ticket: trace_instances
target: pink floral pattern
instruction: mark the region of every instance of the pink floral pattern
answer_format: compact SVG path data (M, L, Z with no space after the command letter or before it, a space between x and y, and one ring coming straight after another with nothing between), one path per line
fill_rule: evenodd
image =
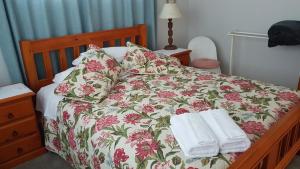
M241 128L249 134L259 134L257 135L263 134L266 130L264 126L261 122L250 121L246 121L248 122L245 122L241 124Z
M114 124L118 124L120 122L117 117L118 116L107 115L109 116L102 117L101 119L97 120L95 125L96 125L95 129L96 133L97 131L101 131L104 128L110 126Z
M240 98L240 94L236 92L232 93L228 93L223 96L229 101L234 101L239 102L243 99Z
M142 111L146 113L150 113L154 112L154 107L152 105L148 104L149 105L144 105Z
M290 101L294 102L295 103L299 102L299 96L298 98L297 94L290 92L282 92L278 93L277 97L281 100Z
M129 157L129 156L125 154L125 152L123 148L119 148L118 150L117 148L114 154L114 163L116 167L120 167L120 163L123 162L125 162Z
M71 148L71 149L76 150L76 145L75 138L74 129L70 129L68 134L68 138L69 144Z
M163 98L171 98L177 96L174 92L168 91L159 91L157 94L158 97Z
M194 110L199 111L204 111L210 109L211 107L210 103L207 102L203 100L196 100L198 101L194 101L192 104L192 105L194 109Z
M169 119L173 115L205 110L213 108L222 108L227 110L235 121L246 133L252 142L258 140L271 126L299 101L300 93L281 87L252 80L248 80L240 77L220 75L202 71L194 68L185 67L183 73L174 75L170 74L166 75L159 74L139 75L126 74L120 77L118 82L102 102L95 104L69 99L65 99L59 103L57 120L46 120L45 125L45 140L47 149L57 153L72 164L74 168L131 168L148 169L152 168L163 169L175 168L194 169L227 168L242 153L230 154L220 154L214 158L186 159L183 154L169 127ZM152 54L148 53L150 59Z
M127 42L128 51L124 59L122 64L124 68L124 69L133 74L174 74L181 73L181 65L178 59L174 57L161 56L150 50L146 48L137 45L130 42Z
M89 61L85 64L87 71L92 72L96 72L100 71L106 67L102 66L102 65L99 61L95 60L91 60Z
M59 84L60 85L56 88L56 92L61 93L64 95L64 94L68 93L70 89L70 85L66 83L63 83Z
M140 119L143 117L139 114L130 114L126 115L126 116L124 120L125 123L132 124L134 125L140 122Z
M178 108L176 111L176 115L185 114L183 113L188 113L189 111L187 109L183 108Z
M66 111L64 111L63 114L63 121L66 122L70 117L69 113Z
M55 93L72 99L93 103L101 102L104 97L105 97L116 82L121 71L121 68L115 59L111 57L101 50L99 49L95 50L92 46L91 52L87 52L88 56L77 66L65 80L56 88Z
M153 140L151 142L147 141L143 141L137 144L136 150L136 154L137 158L139 158L141 160L146 160L144 159L155 154L158 149L158 143Z

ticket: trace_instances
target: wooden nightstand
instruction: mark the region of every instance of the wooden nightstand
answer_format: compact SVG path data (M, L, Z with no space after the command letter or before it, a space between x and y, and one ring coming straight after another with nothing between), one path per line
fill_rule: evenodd
M22 84L9 85L11 86L0 87L0 153L0 168L2 169L11 168L17 165L44 153L46 151L42 145L42 142L39 129L37 123L34 106L32 100L35 93Z
M163 50L165 49L155 51L155 52L163 54L169 56L175 57L179 59L182 65L187 66L189 66L190 60L190 56L191 50L180 48L179 48L175 50Z

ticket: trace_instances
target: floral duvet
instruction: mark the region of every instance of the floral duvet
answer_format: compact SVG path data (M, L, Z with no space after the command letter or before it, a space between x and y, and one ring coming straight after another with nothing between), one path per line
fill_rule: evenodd
M221 169L227 168L237 157L239 153L223 154L209 158L189 159L185 158L169 127L169 120L172 115L218 108L224 108L241 128L245 131L253 143L258 139L280 118L294 105L299 102L300 93L281 87L256 81L251 81L240 77L220 75L186 67L184 73L173 75L127 75L122 77L104 101L98 104L93 104L65 99L59 103L57 120L46 120L45 127L45 139L47 149L58 154L76 168L85 168L108 169L113 168L146 169L206 169L210 168Z

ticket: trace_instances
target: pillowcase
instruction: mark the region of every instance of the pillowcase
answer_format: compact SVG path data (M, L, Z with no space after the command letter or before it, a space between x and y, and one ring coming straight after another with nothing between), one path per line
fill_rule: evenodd
M102 50L92 53L83 59L81 63L75 67L73 71L67 77L55 90L55 93L72 99L77 100L93 103L98 103L102 101L107 95L110 90L116 82L119 74L121 72L121 68L119 64L115 59L108 55Z
M106 48L102 48L104 51L105 52L109 55L113 57L120 63L121 63L124 58L125 54L126 55L128 48L126 47L108 47Z
M127 42L128 51L127 52L122 63L122 65L125 70L135 74L175 74L181 72L181 64L179 60L177 58L173 57L161 56L150 50L146 48L137 45L130 42Z
M72 67L68 69L59 73L57 73L52 81L55 83L59 83L63 82L63 81L74 69L74 67Z
M106 53L114 58L120 63L121 63L127 51L127 47L113 47L101 48L95 45L90 44L89 47L89 49L85 52L81 53L79 57L72 61L72 64L75 66L81 63L83 59L87 56L89 56L98 51L101 49Z

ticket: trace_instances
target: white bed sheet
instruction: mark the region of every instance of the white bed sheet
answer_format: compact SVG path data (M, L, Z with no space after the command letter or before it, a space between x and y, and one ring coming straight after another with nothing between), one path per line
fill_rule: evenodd
M59 101L60 101L64 98L63 96L59 96L55 94L54 93L55 88L58 86L58 83L54 83L43 87L38 91L36 99L36 110L41 112L43 113L45 118L50 119L56 120L57 116L57 108Z

